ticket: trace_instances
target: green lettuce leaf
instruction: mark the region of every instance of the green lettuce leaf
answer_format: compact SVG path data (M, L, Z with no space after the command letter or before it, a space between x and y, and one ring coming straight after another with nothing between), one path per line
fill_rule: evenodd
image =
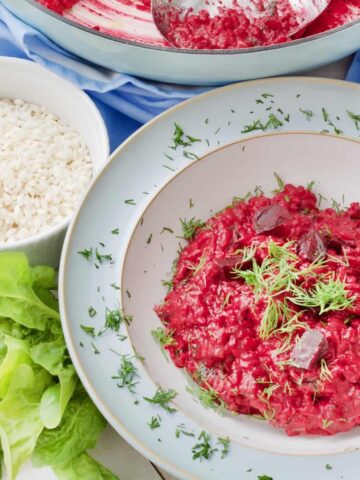
M52 429L44 429L38 441L32 458L34 466L41 467L46 465L54 467L58 467L68 464L76 457L87 449L95 447L97 439L106 426L106 422L88 396L82 387L77 389L73 398L69 403L59 427Z
M33 289L32 286L34 280L26 256L17 252L7 252L4 254L0 255L0 316L10 318L21 325L38 330L45 330L50 319L59 320L59 313L42 302Z
M86 453L82 453L64 465L54 468L54 472L59 480L78 480L82 479L91 480L118 480L118 477L101 465Z
M9 336L4 336L3 341L6 348L6 352L0 367L0 398L4 398L8 391L10 383L13 379L14 373L19 366L23 364L32 365L30 354L30 351L26 342Z
M44 394L41 401L41 416L45 427L49 429L56 428L60 423L66 407L75 390L78 379L73 365L67 363L68 358L67 348L61 333L56 340L51 342L40 343L31 348L31 356L34 362L40 365L52 375L58 377L59 383L49 387Z
M8 480L15 479L21 465L30 459L36 443L43 429L43 424L40 414L40 402L42 393L47 387L51 381L50 375L43 369L34 369L29 365L25 364L21 364L14 369L10 384L6 395L0 403L0 436L2 448L4 456L4 462Z

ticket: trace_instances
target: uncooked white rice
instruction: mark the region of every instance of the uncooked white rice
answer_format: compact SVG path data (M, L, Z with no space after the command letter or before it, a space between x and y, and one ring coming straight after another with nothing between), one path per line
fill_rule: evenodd
M89 183L92 175L92 165L88 149L77 132L65 124L56 116L41 106L28 103L20 99L0 99L0 242L12 242L28 238L59 224L71 215L80 197Z

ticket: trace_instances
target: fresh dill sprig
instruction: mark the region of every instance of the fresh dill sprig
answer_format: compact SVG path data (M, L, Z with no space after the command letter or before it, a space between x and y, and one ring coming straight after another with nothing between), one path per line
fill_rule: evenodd
M323 357L320 362L320 378L322 381L331 380L333 376L331 372L328 367L326 360Z
M275 194L279 193L283 191L285 187L285 183L278 173L274 172L274 175L277 182L278 187L271 192L274 194Z
M355 300L355 297L349 297L346 286L339 278L335 278L335 274L326 279L318 281L312 289L306 289L293 285L291 290L292 296L288 299L293 303L304 308L319 308L319 314L321 315L327 312L344 310L351 307Z
M160 427L161 425L161 418L158 414L157 416L153 416L148 424L149 426L152 430Z
M192 144L197 142L201 142L201 139L196 138L185 134L183 129L176 123L174 123L175 131L174 129L173 140L173 144L170 148L176 150L178 146L188 147Z
M192 275L195 276L204 266L206 262L207 258L206 256L202 256L199 260L199 261L196 265L192 265L187 268L192 271Z
M132 316L121 313L119 309L109 310L111 309L106 308L105 313L105 328L108 329L115 331L119 331L120 326L123 322L127 325L131 325L130 324L132 320Z
M121 359L120 366L117 372L117 375L113 376L112 378L120 381L116 384L120 388L127 388L131 393L135 393L134 389L138 382L133 380L139 377L137 368L132 361L135 357L131 357L128 355L121 355Z
M192 460L200 459L200 461L203 459L209 460L212 456L218 449L212 447L211 443L211 438L209 434L204 431L202 431L199 436L197 440L198 443L195 444L192 449Z
M205 224L202 220L198 220L193 217L189 220L184 219L180 219L181 224L182 228L183 238L187 240L191 240L193 239L195 235L197 230L203 228Z
M174 330L166 331L163 327L159 327L155 330L151 330L151 334L157 343L162 346L166 346L174 344L175 342L174 337L173 339Z
M164 390L160 387L159 386L152 398L148 397L142 397L147 401L151 403L156 404L157 404L165 410L170 413L172 413L177 412L175 408L169 406L169 402L173 400L177 395L176 391L172 389L170 389L166 391Z
M197 385L193 387L187 387L187 391L192 395L198 399L201 404L204 408L209 408L214 410L218 413L223 414L226 410L226 405L224 401L220 398L218 393L212 388L208 384L206 389L200 386Z

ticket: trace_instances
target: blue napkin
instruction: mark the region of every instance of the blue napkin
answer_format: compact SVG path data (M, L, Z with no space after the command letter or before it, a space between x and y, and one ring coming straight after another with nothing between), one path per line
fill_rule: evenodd
M110 138L111 150L115 149L121 142L141 125L163 111L188 98L208 90L202 87L177 86L142 80L132 76L118 73L92 64L59 47L45 36L16 17L5 8L0 0L0 55L4 55L31 59L71 81L89 94L100 109L108 128ZM349 80L360 82L360 51L354 61L348 76Z

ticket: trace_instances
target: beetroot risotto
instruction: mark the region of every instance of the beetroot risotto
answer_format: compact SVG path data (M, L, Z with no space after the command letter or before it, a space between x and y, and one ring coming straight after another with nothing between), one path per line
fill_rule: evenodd
M292 436L308 434L329 435L347 431L360 423L360 203L353 203L344 211L335 201L332 208L320 209L311 187L286 185L279 179L279 188L271 199L260 193L240 199L204 223L196 220L182 221L184 236L189 242L179 255L169 291L162 304L155 308L165 328L153 332L165 347L177 367L185 369L196 383L195 392L204 406L263 418Z

